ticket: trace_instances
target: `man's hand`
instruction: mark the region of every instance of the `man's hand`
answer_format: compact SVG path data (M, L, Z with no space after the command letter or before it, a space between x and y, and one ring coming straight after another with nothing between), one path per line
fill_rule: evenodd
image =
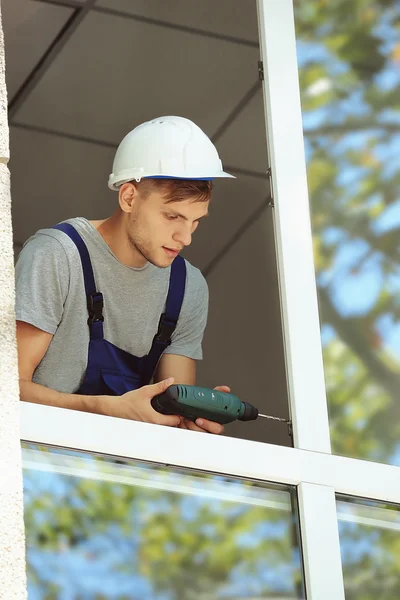
M148 385L132 391L128 392L117 398L110 396L101 396L101 412L109 416L128 419L173 427L179 426L181 422L181 417L177 415L164 415L154 410L151 405L151 401L153 397L164 392L174 382L174 378L172 377L152 385Z
M179 428L193 430L191 431L206 432L216 434L221 434L224 430L224 426L216 422L201 418L200 418L193 422L186 419L182 419ZM230 393L231 389L227 386L216 386L214 390L223 392Z

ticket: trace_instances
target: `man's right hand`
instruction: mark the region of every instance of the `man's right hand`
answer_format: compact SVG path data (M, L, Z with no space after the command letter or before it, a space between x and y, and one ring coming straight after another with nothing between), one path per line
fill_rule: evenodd
M102 413L111 416L173 427L177 427L181 422L181 417L177 415L164 415L154 410L151 404L152 397L162 393L175 381L172 377L152 385L148 385L126 393L118 397L106 396L102 396L100 404Z

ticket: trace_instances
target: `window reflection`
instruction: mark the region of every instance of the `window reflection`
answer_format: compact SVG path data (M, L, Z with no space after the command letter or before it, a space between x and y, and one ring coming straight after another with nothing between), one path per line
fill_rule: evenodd
M87 599L114 598L119 600L135 598L148 599L248 598L304 598L296 525L291 493L285 490L218 476L193 473L135 462L25 445L23 450L25 519L27 540L28 586L30 600L49 598Z
M346 600L393 600L400 597L400 564L399 560L400 536L400 507L396 507L369 502L349 500L338 500L337 505L341 549L345 586Z

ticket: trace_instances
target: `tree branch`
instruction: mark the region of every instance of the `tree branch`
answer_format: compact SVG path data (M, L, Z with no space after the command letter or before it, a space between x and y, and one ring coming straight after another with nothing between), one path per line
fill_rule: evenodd
M391 414L391 418L400 418L400 404L399 400L400 390L400 375L394 372L383 363L377 356L371 348L367 337L357 329L356 324L354 319L343 319L339 314L333 304L328 294L324 288L319 288L318 294L321 305L321 311L324 321L330 323L334 328L340 337L358 357L376 381L391 397L393 401L390 408Z
M358 121L341 123L330 125L323 125L317 128L308 129L304 129L304 135L310 137L317 137L323 135L327 135L348 133L356 131L364 131L377 129L381 129L390 133L400 132L400 123L395 122L389 123L381 123L373 121L362 120Z

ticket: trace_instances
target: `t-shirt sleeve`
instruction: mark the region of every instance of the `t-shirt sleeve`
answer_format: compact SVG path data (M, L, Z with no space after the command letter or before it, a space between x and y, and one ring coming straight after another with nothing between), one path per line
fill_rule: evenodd
M199 271L196 270L198 274L197 290L193 297L190 293L185 297L177 327L172 337L172 344L166 348L165 353L176 354L186 356L193 359L200 360L203 358L202 347L203 336L207 321L209 297L208 286L206 281Z
M16 319L29 323L49 333L54 334L62 318L63 310L69 287L69 269L67 256L61 242L51 235L38 234L27 241L20 253L15 267L16 285Z

